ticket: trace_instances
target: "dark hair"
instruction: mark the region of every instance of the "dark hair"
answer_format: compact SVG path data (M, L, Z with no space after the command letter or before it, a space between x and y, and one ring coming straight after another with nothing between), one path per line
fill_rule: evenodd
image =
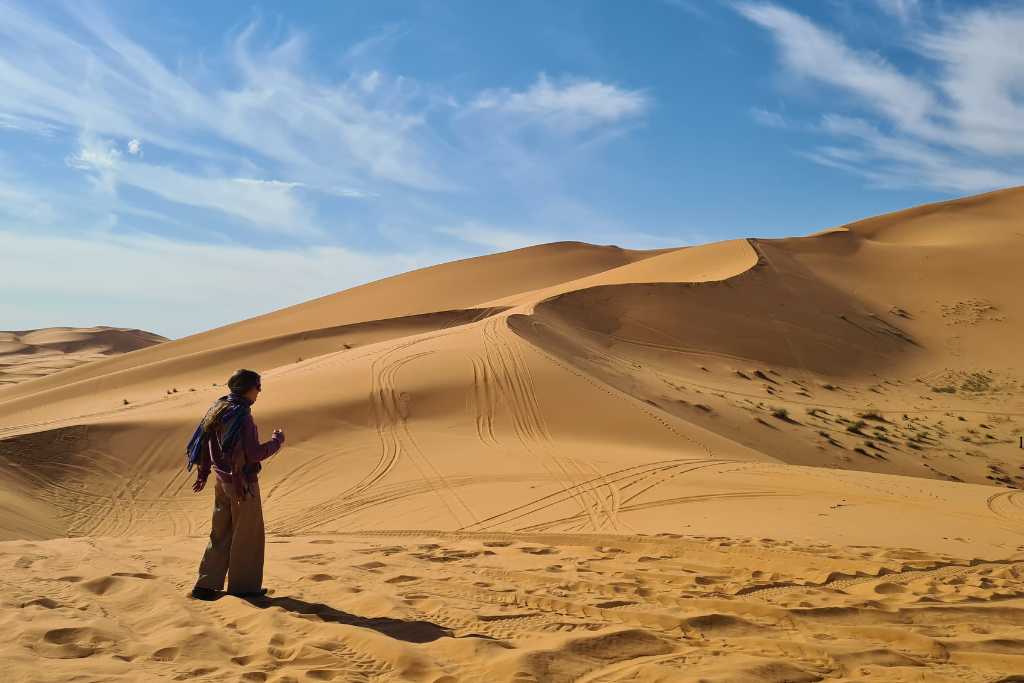
M239 394L244 394L256 387L260 386L261 382L260 375L254 371L245 369L239 369L232 375L227 384L232 393Z

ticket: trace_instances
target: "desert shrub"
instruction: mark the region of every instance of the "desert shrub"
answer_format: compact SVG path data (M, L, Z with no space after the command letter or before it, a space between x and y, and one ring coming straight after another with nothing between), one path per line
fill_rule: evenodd
M967 378L961 385L962 390L974 392L983 392L991 389L992 378L980 373L975 372L970 374Z

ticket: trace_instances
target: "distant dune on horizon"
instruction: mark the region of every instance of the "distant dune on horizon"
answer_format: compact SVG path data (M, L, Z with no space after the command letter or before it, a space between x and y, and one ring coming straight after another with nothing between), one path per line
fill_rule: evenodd
M48 375L89 362L143 348L168 341L165 337L138 329L97 326L93 327L55 327L15 331L0 331L0 385L15 384Z

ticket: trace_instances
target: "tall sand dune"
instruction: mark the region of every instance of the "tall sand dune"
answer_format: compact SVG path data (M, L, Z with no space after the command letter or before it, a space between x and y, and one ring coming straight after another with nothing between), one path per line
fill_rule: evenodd
M15 680L33 680L44 661L53 678L396 681L622 681L1015 680L1024 673L1024 430L1023 292L1024 188L900 211L796 238L740 240L649 252L572 243L549 244L415 271L226 326L0 389L0 562L5 567L0 621L11 635L0 650ZM263 372L263 393L253 412L264 431L284 427L288 443L260 474L270 551L266 600L197 603L186 598L209 527L211 496L192 494L182 450L198 419L239 366Z
M167 338L141 330L100 326L88 328L59 327L20 331L0 331L0 387L42 377L87 363L166 342Z

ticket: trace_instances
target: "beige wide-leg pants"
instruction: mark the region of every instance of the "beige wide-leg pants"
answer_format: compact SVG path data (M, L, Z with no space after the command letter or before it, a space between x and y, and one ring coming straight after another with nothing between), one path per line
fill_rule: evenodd
M257 483L252 484L252 493L244 500L237 499L233 491L217 479L215 489L215 501L210 539L199 567L199 577L195 587L221 591L227 575L228 593L248 593L258 591L262 586L265 535L260 492Z

